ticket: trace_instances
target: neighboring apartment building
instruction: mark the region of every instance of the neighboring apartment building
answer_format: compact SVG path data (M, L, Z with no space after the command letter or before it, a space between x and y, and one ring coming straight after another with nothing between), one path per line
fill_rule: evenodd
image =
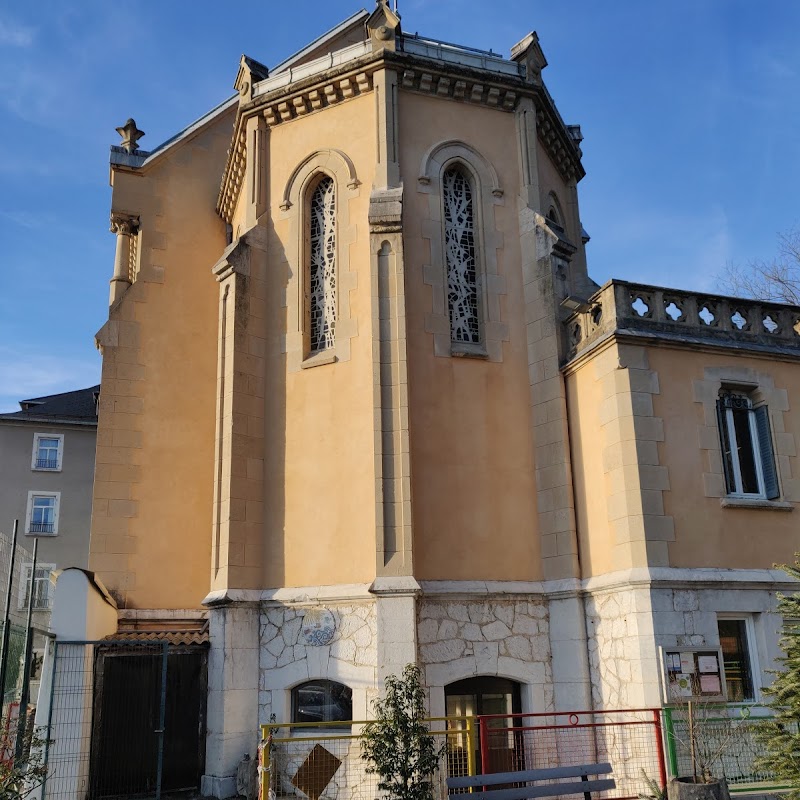
M583 176L580 128L564 123L540 76L547 63L534 33L512 47L511 58L401 33L399 18L381 1L371 15L362 11L272 70L243 56L232 98L150 153L136 147L142 133L130 119L111 155L112 225L118 236L108 321L98 334L103 370L90 565L113 593L128 620L209 615L211 639L205 793L228 797L241 753L253 751L259 721L363 718L384 677L415 661L423 667L432 713L653 706L682 694L687 673L702 696L756 700L778 653L774 590L790 584L771 567L799 550L800 309L611 281L601 288L588 276L576 185Z
M68 566L87 568L97 430L97 402L100 385L84 389L20 401L21 411L0 414L0 529L10 538L14 519L19 519L18 543L32 553L34 537L39 539L37 574L34 585L34 609L45 614L38 615L37 624L46 623L52 592L51 572ZM20 609L26 605L27 582L32 564L25 564L21 573L22 580L16 593L15 602Z

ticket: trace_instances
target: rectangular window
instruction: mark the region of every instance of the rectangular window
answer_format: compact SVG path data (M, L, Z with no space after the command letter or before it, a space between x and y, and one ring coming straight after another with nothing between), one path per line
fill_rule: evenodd
M56 564L37 564L33 585L33 610L45 610L50 608L52 599L51 594L51 574L56 569ZM22 609L27 609L29 600L31 585L31 573L33 564L23 564L18 607Z
M61 471L63 449L63 442L64 438L63 434L53 434L35 433L34 438L32 464L31 469L39 471Z
M746 394L725 390L720 393L717 406L720 437L727 493L732 496L766 499L776 499L780 495L770 429L768 408L764 405L754 408L751 400Z
M723 659L727 692L727 698L729 702L741 702L755 699L748 631L747 620L743 619L723 619L718 619L718 627L720 643Z
M57 533L58 527L58 517L60 497L60 493L54 492L29 492L26 533L35 535L40 534L53 535Z

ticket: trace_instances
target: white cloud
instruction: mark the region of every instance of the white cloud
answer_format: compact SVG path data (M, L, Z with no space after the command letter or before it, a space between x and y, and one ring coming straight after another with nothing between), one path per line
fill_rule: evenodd
M16 24L8 20L0 19L0 44L21 47L27 47L32 44L35 36L35 30L21 25Z
M35 351L27 352L0 346L0 413L19 411L19 401L24 399L80 389L99 383L100 371L100 359L99 354L94 358L61 357L54 355Z

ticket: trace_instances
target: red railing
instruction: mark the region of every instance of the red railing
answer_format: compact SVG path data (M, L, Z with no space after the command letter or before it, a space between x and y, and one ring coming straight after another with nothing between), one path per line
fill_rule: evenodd
M660 708L622 710L477 716L480 744L478 769L481 774L606 762L611 762L616 789L599 796L619 800L653 794L647 780L655 781L662 787L666 786L667 776Z

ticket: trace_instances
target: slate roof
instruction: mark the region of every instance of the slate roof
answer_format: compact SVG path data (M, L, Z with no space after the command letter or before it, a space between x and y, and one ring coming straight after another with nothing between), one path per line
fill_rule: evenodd
M16 412L0 414L0 420L6 420L45 422L67 422L96 425L98 420L96 405L96 396L100 390L100 384L87 388L64 393L27 399L20 401L21 410Z

